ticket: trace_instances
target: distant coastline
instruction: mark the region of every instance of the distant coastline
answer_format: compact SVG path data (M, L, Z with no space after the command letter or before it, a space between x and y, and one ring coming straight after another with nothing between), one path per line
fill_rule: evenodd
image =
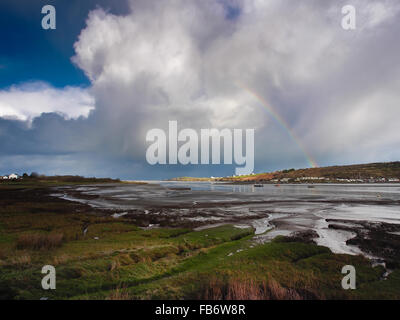
M286 183L307 183L305 184L314 183L400 183L400 161L395 162L377 163L336 166L300 169L290 169L272 172L260 173L242 176L216 177L180 177L169 179L169 181L201 181L218 182L241 183L271 183L275 184Z

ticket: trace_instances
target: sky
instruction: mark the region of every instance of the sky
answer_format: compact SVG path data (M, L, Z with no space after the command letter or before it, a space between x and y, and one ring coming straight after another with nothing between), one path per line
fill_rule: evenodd
M201 128L255 129L255 173L292 168L400 160L400 75L398 31L400 27L400 3L396 0L298 0L166 0L160 1L138 0L52 0L2 0L0 4L0 174L35 172L46 174L70 174L127 179L162 179L180 176L225 176L234 174L235 165L151 165L146 162L146 133L153 128L167 129L169 120L177 121L179 130L190 127L198 132ZM48 3L56 8L56 30L43 30L41 8ZM356 30L342 29L342 7L349 4L356 8Z

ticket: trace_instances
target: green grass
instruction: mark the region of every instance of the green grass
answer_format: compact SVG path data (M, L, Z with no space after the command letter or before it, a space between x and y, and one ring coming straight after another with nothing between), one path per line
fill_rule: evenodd
M30 251L31 263L16 268L17 264L8 258L2 268L1 283L11 285L10 291L19 293L14 298L39 298L45 293L40 288L40 270L42 265L47 264L56 265L57 273L57 290L48 293L54 298L67 298L83 294L94 294L100 291L112 290L120 283L133 285L148 281L153 278L157 278L168 272L180 262L197 253L197 249L210 247L230 240L232 236L237 237L248 235L248 230L238 229L228 226L211 229L206 237L206 231L198 232L185 232L185 230L150 230L146 231L137 229L130 231L126 230L122 232L110 223L110 228L119 232L117 233L92 231L92 236L96 234L101 239L95 240L91 238L67 242L60 248L50 251ZM16 250L15 255L24 253ZM24 279L22 284L18 279Z

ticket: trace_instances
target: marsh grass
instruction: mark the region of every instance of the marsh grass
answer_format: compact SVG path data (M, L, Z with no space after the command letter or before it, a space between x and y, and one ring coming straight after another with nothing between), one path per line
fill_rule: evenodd
M132 299L126 286L123 285L119 286L110 292L106 299L109 300L132 300Z
M21 254L11 258L11 265L21 266L26 267L31 265L31 257L29 253L21 253Z
M205 286L201 289L199 297L200 299L213 300L302 300L303 298L295 289L289 288L285 288L272 278L266 280L258 281L254 279L245 279L231 278L226 281L214 277L208 281Z
M7 189L4 185L0 189L0 273L0 296L9 299L38 299L44 295L40 286L42 265L53 264L57 269L57 290L46 293L51 299L196 299L200 298L219 299L336 299L362 298L400 299L400 269L394 270L385 282L380 280L384 270L371 267L370 262L362 257L332 254L328 248L281 239L263 244L255 244L252 240L254 229L240 229L227 225L196 231L185 228L163 228L144 230L134 225L128 220L111 218L85 205L64 201L46 196L49 192L42 188ZM354 265L357 270L357 286L361 290L345 291L341 288L341 268L346 264ZM82 225L89 225L86 237L82 233Z
M49 250L60 247L63 244L64 234L24 234L19 236L16 247L20 250L26 249L39 250Z

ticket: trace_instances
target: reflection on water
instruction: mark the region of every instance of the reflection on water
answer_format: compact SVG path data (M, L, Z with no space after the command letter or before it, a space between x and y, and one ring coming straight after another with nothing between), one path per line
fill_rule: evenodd
M190 188L194 191L216 191L232 193L245 193L272 196L292 197L294 196L305 197L309 196L334 197L339 196L349 197L353 196L358 199L363 198L370 198L374 199L383 197L398 200L400 199L400 184L311 184L282 184L278 185L270 184L264 184L260 187L252 184L232 184L205 182L182 182L160 181L153 181L152 183L156 183L169 188Z
M400 185L394 184L362 184L354 185L332 184L315 184L310 189L308 185L296 184L285 184L277 186L270 184L266 184L261 187L256 187L252 185L236 185L220 183L200 182L186 182L152 181L147 185L127 184L94 185L81 187L59 188L66 191L63 197L73 200L78 199L91 205L108 208L145 208L149 206L192 206L195 202L197 206L213 204L243 204L242 209L251 207L252 203L256 204L264 203L264 207L270 207L273 203L273 208L278 210L290 204L291 210L295 207L297 212L301 212L304 204L327 203L334 203L338 210L341 204L349 205L353 207L357 204L364 205L394 206L392 210L396 213L400 211L398 206L400 202ZM374 211L374 206L369 210L362 210L362 215L371 215L370 211Z

